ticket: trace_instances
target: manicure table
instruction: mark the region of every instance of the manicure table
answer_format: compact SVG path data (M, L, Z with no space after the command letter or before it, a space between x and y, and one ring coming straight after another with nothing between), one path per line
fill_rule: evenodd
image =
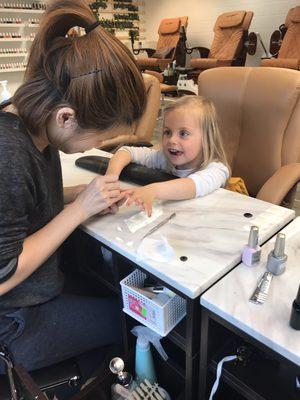
M241 263L201 296L200 301L202 307L201 320L200 394L198 398L205 398L207 375L213 373L215 377L216 363L224 356L235 354L241 351L240 361L224 364L223 378L226 384L247 398L264 399L284 399L295 400L300 398L300 383L297 391L297 376L300 380L300 330L292 329L289 324L293 302L296 297L300 282L300 216L280 231L286 235L285 252L288 256L285 273L277 276L273 276L266 301L262 304L253 304L249 300L255 289L260 278L266 270L267 259L269 252L274 249L275 237L268 241L262 246L261 261L250 268ZM214 338L214 331L221 330L224 341L221 346L219 340ZM213 338L208 347L209 338Z
M259 225L259 245L264 243L294 219L295 213L291 210L223 189L219 189L213 193L202 198L183 201L173 201L163 202L161 206L166 214L176 212L176 216L158 230L167 240L175 252L171 261L165 263L149 260L137 261L135 249L124 241L118 241L118 228L124 220L137 212L137 208L123 206L116 215L107 215L100 217L95 217L84 223L80 228L93 242L98 244L99 250L102 245L111 250L116 258L124 259L132 266L157 279L164 285L186 299L187 315L168 335L165 341L170 341L178 350L178 354L183 351L183 357L177 359L177 351L172 351L169 355L169 365L172 371L178 374L178 382L182 378L185 386L184 393L184 399L191 399L198 398L197 388L199 360L200 315L200 305L199 298L204 292L240 263L241 259L241 249L247 242L251 225ZM62 153L61 157L64 187L90 182L97 175L93 173L75 166L75 162L82 154L67 155ZM83 154L85 155L97 155L111 157L109 153L94 149ZM232 299L232 292L227 291L226 296ZM171 381L176 384L177 377ZM184 359L183 366L179 363ZM124 186L131 186L127 182Z

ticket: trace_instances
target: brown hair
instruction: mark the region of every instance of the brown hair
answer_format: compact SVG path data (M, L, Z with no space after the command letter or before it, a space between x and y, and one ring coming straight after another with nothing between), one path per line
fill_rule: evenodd
M203 141L202 146L203 152L203 156L199 161L199 168L204 168L211 162L215 161L224 163L229 168L217 122L217 117L215 108L212 102L200 96L189 95L180 98L176 101L165 108L164 115L179 108L184 109L188 112L194 112L198 118L200 129L203 135Z
M19 115L31 133L36 135L45 125L52 112L59 107L67 105L74 109L78 123L81 128L105 130L118 125L130 125L139 119L144 110L146 102L146 94L142 77L130 52L121 42L99 26L87 34L72 38L66 36L67 32L74 26L86 28L95 22L95 18L85 0L55 0L49 4L40 24L39 30L32 45L24 82L15 93L13 100Z

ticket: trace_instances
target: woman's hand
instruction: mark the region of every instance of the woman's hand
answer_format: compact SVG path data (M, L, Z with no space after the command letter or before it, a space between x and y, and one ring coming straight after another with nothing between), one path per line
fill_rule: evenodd
M140 207L142 211L147 211L148 216L150 217L152 213L152 205L153 201L155 198L155 186L152 184L143 187L128 189L122 192L128 198L126 202L127 207L133 204L134 204Z
M100 214L113 213L117 212L118 208L117 204L125 195L125 193L121 193L120 188L120 184L116 176L106 175L108 176L101 176L97 177L81 192L78 195L74 202L80 209L82 215L83 221L96 214Z
M70 203L74 201L77 197L79 193L83 191L86 187L88 185L84 184L80 184L82 185L78 185L69 187L64 187L64 203L65 205Z

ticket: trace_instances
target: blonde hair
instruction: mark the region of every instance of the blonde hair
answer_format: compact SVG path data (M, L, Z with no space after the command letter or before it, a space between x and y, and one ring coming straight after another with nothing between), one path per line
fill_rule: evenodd
M202 152L203 150L203 159L199 159L199 168L205 168L210 163L214 161L221 162L228 166L227 158L224 149L217 121L217 117L215 108L212 102L200 96L189 95L180 98L176 101L167 106L164 110L164 117L171 112L178 109L185 109L189 112L194 112L198 118L199 123L199 127L203 135Z

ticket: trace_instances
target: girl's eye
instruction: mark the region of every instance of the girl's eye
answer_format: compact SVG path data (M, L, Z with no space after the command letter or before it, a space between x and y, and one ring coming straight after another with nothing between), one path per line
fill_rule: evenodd
M163 135L165 136L169 136L167 137L171 136L171 131L167 130L164 130Z
M185 131L180 131L180 135L181 137L185 137L189 136L189 132Z

